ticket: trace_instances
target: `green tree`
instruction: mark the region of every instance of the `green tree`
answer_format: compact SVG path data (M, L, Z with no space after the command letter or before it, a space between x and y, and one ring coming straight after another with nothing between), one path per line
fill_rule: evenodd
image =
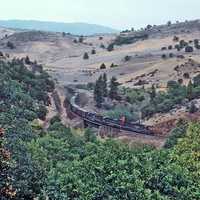
M118 89L119 83L117 81L116 77L112 77L110 82L110 86L109 97L112 99L116 99L118 95Z
M84 61L85 60L89 59L89 56L87 52L85 52L83 56Z
M102 86L103 96L106 97L108 96L108 92L107 83L107 75L108 74L104 73L102 79Z
M114 50L114 44L112 43L108 45L107 50L110 52Z
M101 107L102 104L104 100L103 95L103 79L101 75L98 80L96 82L94 90L94 99L97 105L97 107Z

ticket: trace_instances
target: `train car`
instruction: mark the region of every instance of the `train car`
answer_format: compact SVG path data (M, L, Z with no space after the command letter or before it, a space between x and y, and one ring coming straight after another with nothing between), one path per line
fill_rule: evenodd
M152 127L146 126L142 124L138 123L134 123L126 122L126 120L123 120L123 124L121 120L118 120L107 117L104 117L96 113L92 113L85 110L79 106L75 103L76 95L71 99L70 103L70 107L71 111L80 117L86 120L91 123L101 126L102 125L106 126L110 126L110 127L127 131L138 133L140 134L153 135Z

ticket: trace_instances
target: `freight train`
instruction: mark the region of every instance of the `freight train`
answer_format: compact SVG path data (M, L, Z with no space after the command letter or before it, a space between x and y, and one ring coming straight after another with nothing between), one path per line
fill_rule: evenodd
M133 123L125 121L120 120L112 119L108 117L105 117L94 112L89 112L85 110L76 104L75 99L76 101L76 96L77 95L73 96L70 102L70 108L71 112L72 112L83 119L86 122L95 126L107 126L109 127L118 129L132 132L142 134L148 135L152 135L154 134L151 127L150 126L146 126L142 124L138 123Z

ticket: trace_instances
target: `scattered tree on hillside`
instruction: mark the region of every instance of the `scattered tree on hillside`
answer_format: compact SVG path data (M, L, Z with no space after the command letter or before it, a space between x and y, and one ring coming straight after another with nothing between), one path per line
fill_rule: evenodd
M25 64L30 65L31 63L30 59L27 55L25 58Z
M66 33L64 32L62 32L62 37L65 37L66 35Z
M114 44L112 43L108 45L107 50L110 52L114 50Z
M94 54L92 55L96 54L96 50L94 49L92 49L91 54Z
M83 43L84 38L85 37L81 36L79 38L79 43Z
M192 52L194 51L194 50L192 46L186 46L185 48L185 52L189 52L187 53Z
M173 40L174 42L178 42L179 41L179 37L175 36L174 36Z
M105 49L105 45L102 43L100 46L100 48Z
M106 69L106 66L103 62L100 67L100 69Z
M128 56L128 55L124 57L124 61L127 62L131 60L131 56Z
M12 42L8 41L7 43L7 47L11 49L14 49L15 47L15 46Z
M89 56L87 52L85 52L83 56L84 61L85 60L89 59Z

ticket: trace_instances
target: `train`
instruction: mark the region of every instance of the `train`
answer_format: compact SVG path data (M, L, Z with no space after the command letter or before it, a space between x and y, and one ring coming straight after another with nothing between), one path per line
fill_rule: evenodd
M76 99L76 95L71 98L71 99L69 107L70 107L71 112L82 118L82 119L88 123L98 127L99 126L106 126L122 130L136 133L148 135L154 135L153 130L152 132L152 127L143 125L144 124L137 123L133 123L125 121L124 120L123 124L121 120L114 119L107 117L105 117L94 112L89 112L77 105L75 101Z

